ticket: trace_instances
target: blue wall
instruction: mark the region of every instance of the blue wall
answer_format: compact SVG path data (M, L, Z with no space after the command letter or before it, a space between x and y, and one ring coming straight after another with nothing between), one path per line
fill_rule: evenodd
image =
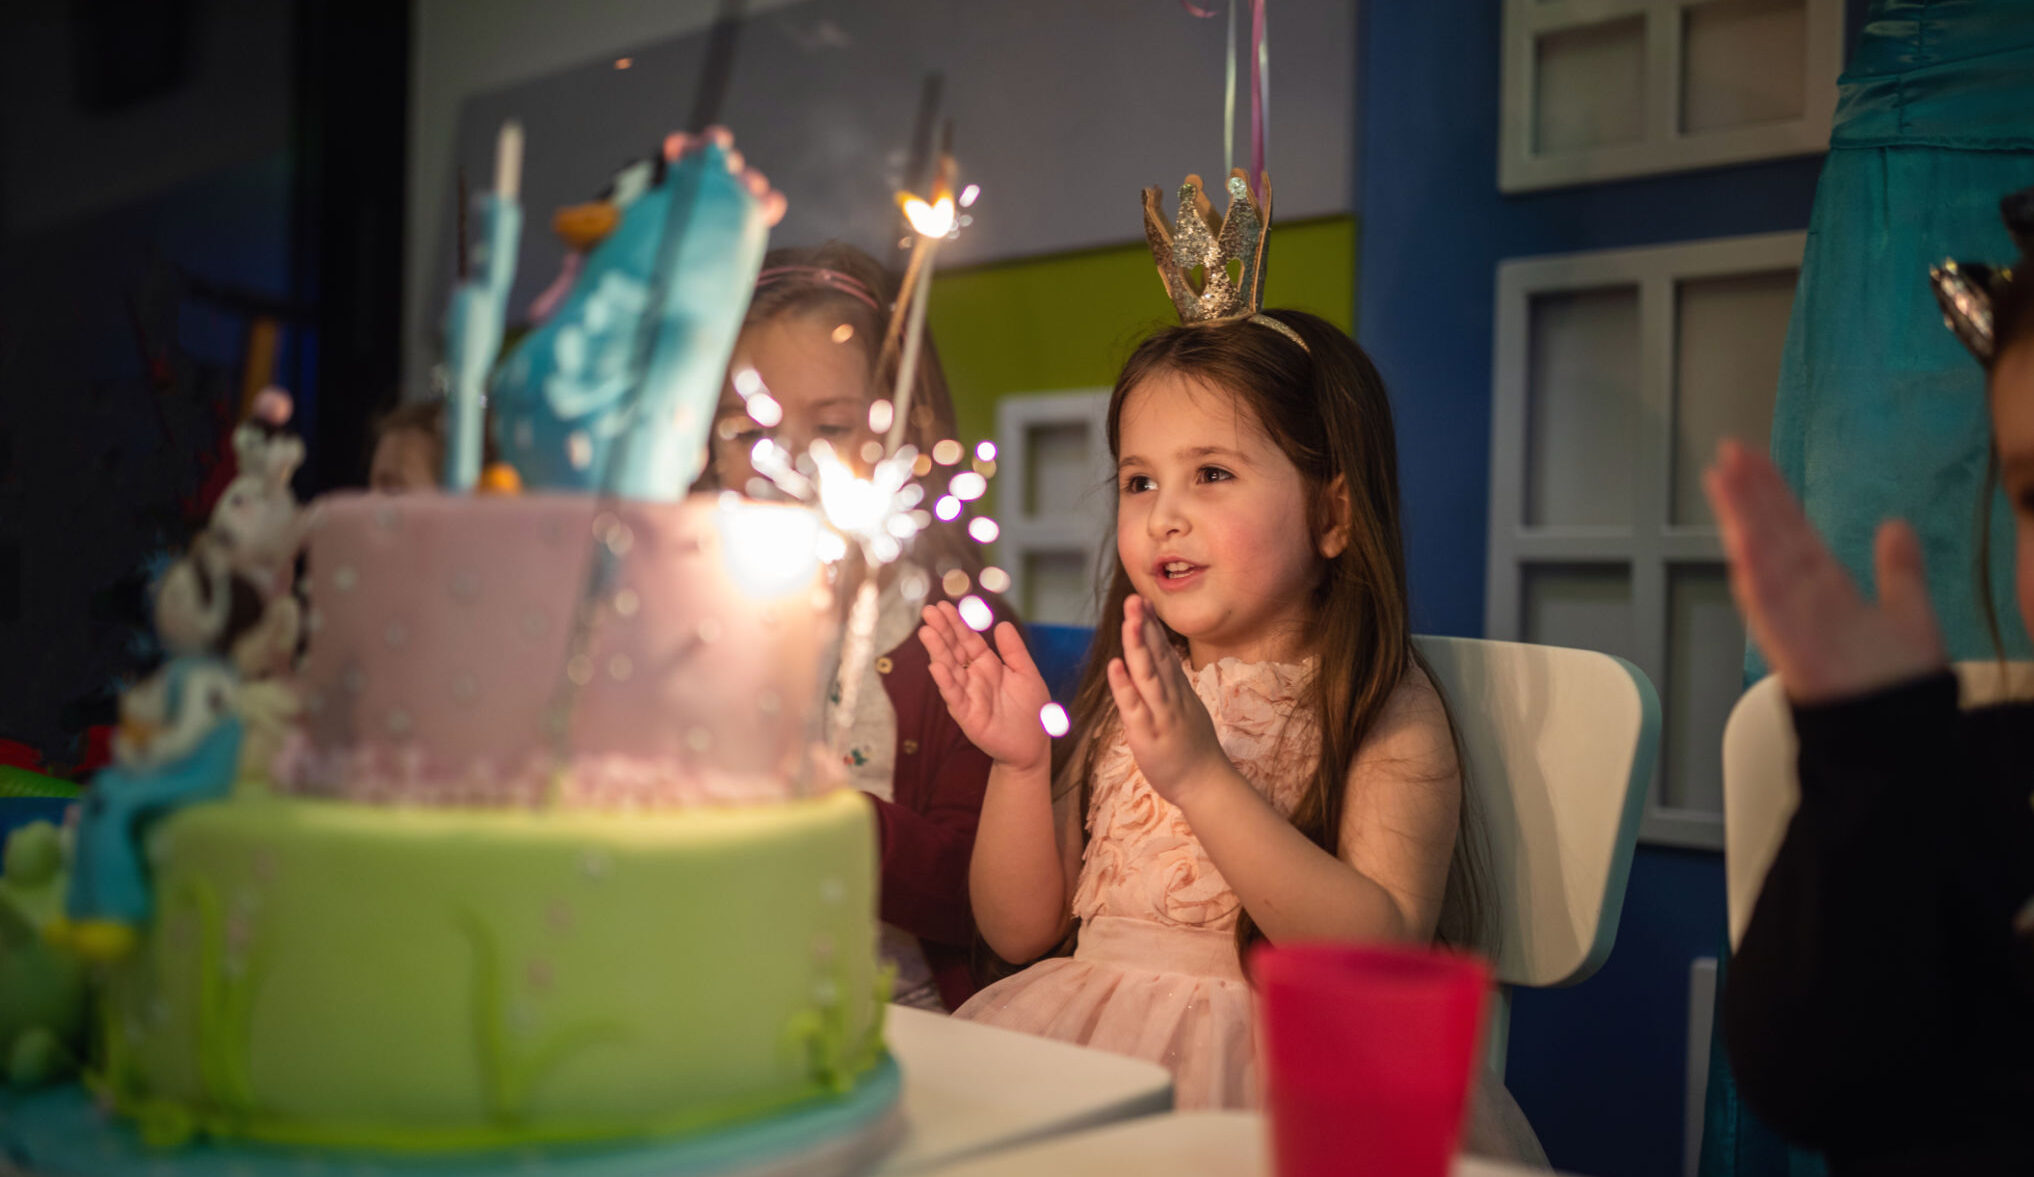
M1495 269L1504 258L1806 228L1821 161L1820 156L1505 197L1496 188L1502 5L1487 0L1368 3L1359 50L1362 238L1358 336L1390 384L1399 436L1413 614L1419 632L1476 636L1483 630ZM1521 993L1514 1008L1508 1081L1558 1167L1598 1177L1674 1174L1681 1170L1689 962L1719 950L1723 933L1723 874L1718 855L1642 847L1634 864L1616 950L1601 974L1573 990Z
M1506 1080L1558 1169L1591 1177L1664 1177L1681 1172L1683 1162L1690 962L1721 951L1725 924L1725 895L1721 856L1705 852L1641 847L1633 864L1616 946L1603 969L1591 979L1570 989L1516 991L1514 998Z
M1820 156L1505 197L1496 188L1500 5L1484 0L1367 4L1362 59L1361 263L1358 336L1391 387L1399 437L1414 621L1420 632L1476 636L1482 633L1495 268L1501 260L1528 255L1635 246L1806 228Z

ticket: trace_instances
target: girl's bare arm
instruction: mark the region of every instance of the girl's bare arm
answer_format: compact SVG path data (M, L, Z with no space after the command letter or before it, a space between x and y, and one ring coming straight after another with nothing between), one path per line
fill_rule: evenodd
M932 677L958 726L993 761L970 863L969 890L977 927L994 952L1010 961L1028 961L1050 949L1065 932L1070 892L1061 835L1065 815L1056 814L1051 794L1050 742L1038 718L1050 695L1013 625L997 626L995 648L963 623L950 602L925 610L920 637L929 652Z

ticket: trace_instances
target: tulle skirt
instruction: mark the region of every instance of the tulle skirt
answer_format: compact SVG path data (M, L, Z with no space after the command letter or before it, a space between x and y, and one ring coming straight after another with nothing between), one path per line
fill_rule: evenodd
M1176 1108L1256 1108L1260 1102L1254 1042L1253 993L1241 970L1233 932L1170 926L1136 918L1101 916L1083 923L1073 957L1046 960L980 991L953 1016L1160 1063L1173 1072ZM1501 1083L1486 1080L1473 1092L1465 1128L1465 1147L1469 1152L1545 1168L1546 1158L1528 1122Z
M1253 1107L1257 1101L1252 1036L1252 993L1240 970L1233 933L1168 926L1140 919L1103 916L1084 923L1073 957L1045 960L974 995L954 1016L1157 1062L1173 1072L1177 1108Z

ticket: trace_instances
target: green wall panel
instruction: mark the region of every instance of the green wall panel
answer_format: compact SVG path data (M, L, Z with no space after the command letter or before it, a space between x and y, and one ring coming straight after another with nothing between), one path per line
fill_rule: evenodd
M994 435L997 400L1007 395L1109 386L1130 351L1148 331L1176 320L1145 245L1138 243L939 272L930 294L929 320L955 399L962 439L970 441ZM1275 226L1267 280L1267 304L1314 312L1349 331L1354 323L1357 227L1354 217L1342 216Z

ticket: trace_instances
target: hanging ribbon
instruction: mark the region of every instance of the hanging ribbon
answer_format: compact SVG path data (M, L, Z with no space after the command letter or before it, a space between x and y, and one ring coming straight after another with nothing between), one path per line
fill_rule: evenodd
M1258 189L1264 166L1268 104L1269 76L1266 0L1250 0L1251 11L1250 58L1251 116L1251 152L1247 180L1253 193L1262 196ZM1224 142L1225 172L1234 167L1234 129L1237 112L1237 81L1236 0L1228 0L1228 37L1225 57ZM1217 9L1200 7L1190 0L1180 0L1181 5L1192 17L1211 19L1218 15Z
M1252 0L1252 47L1251 70L1252 102L1252 161L1247 181L1253 193L1261 199L1263 194L1259 189L1265 169L1265 151L1267 135L1269 81L1266 0Z

